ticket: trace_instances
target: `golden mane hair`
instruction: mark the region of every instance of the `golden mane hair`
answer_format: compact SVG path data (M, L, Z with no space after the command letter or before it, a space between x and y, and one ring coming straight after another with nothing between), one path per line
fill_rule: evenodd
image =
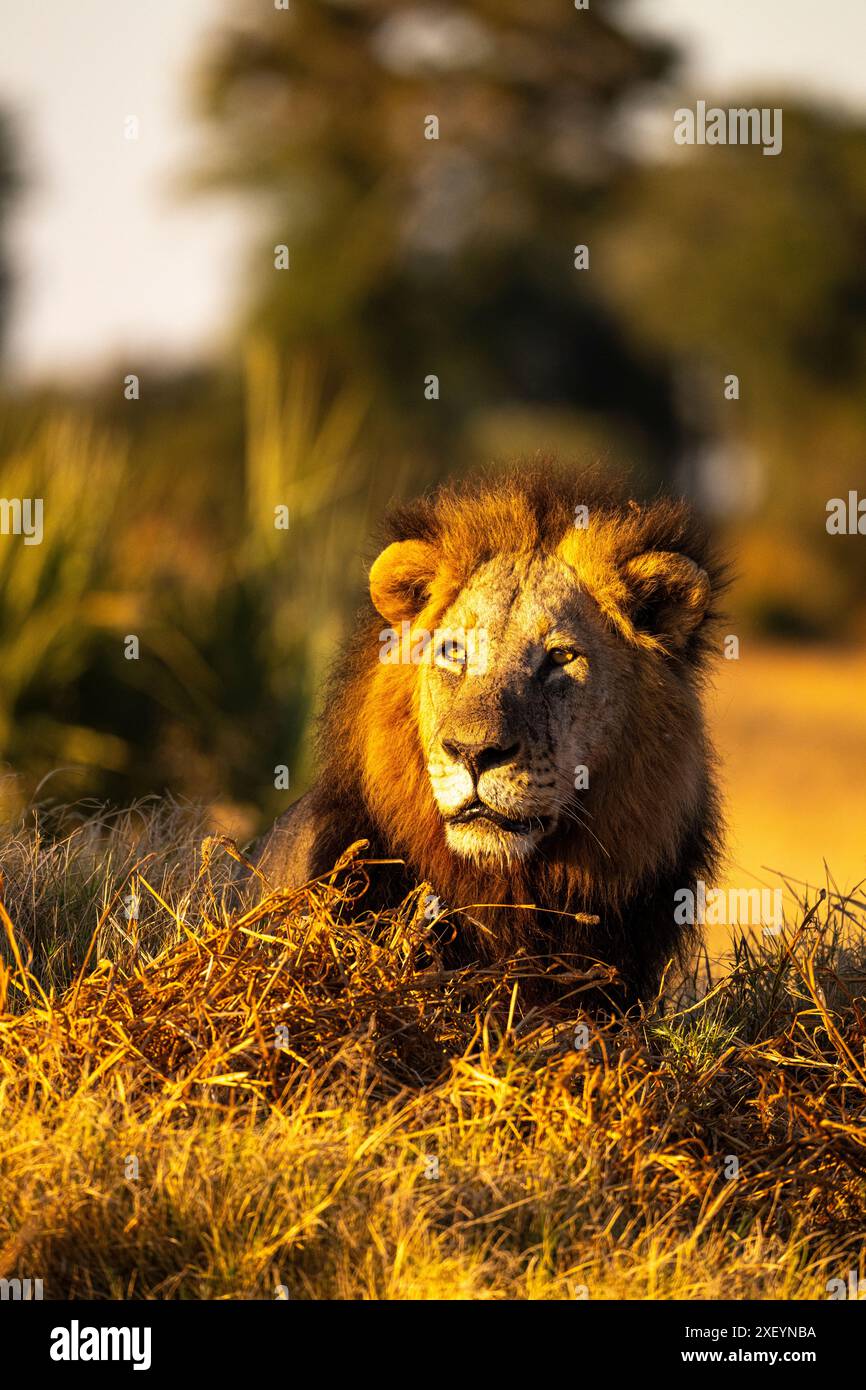
M661 497L642 506L595 472L570 472L546 461L473 477L394 509L386 521L383 543L414 541L411 571L389 575L393 598L430 630L476 568L499 554L567 553L575 532L576 508L587 507L591 522L577 565L614 632L640 652L640 677L633 695L630 728L608 776L588 794L591 831L568 819L544 841L544 851L505 870L480 868L451 851L430 787L417 726L417 666L383 666L378 659L382 615L368 599L332 678L319 736L321 775L313 795L317 817L316 872L324 872L349 843L366 836L374 856L403 858L406 868L385 873L384 900L397 897L424 880L450 909L457 932L451 950L455 960L488 960L521 949L548 957L575 953L616 966L632 996L655 988L666 962L690 944L690 929L674 923L674 891L713 878L722 832L711 755L696 695L716 636L717 600L725 574L703 528L686 502ZM700 582L703 614L672 652L665 642L664 606L673 582L681 609ZM677 767L698 759L700 793L686 792ZM652 576L662 566L669 586L660 591Z

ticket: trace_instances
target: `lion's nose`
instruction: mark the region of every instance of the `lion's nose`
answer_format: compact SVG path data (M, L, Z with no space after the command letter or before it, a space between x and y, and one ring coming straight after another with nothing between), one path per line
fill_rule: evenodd
M463 763L472 775L476 783L483 773L515 759L520 750L520 744L516 742L506 746L495 744L461 742L454 740L443 740L443 747L450 757Z

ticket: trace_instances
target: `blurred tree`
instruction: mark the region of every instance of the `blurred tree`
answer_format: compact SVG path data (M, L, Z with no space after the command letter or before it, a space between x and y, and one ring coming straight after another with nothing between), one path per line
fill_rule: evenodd
M9 119L0 112L0 349L3 345L9 310L12 278L5 238L5 231L12 201L19 187L19 179L15 157L13 132Z
M322 0L316 4L239 14L238 28L221 36L202 64L200 101L219 129L219 161L203 181L245 187L267 199L267 226L253 255L251 323L282 347L318 350L335 380L354 380L373 392L377 425L452 471L460 456L535 442L617 443L658 473L677 433L668 379L629 347L618 317L596 291L596 270L574 268L574 246L591 242L598 211L630 164L616 129L625 98L669 72L672 50L630 37L619 24L614 0L597 0L583 12L562 0L466 0L459 6L390 0ZM441 396L435 408L424 398L424 381L431 373L439 376ZM291 267L275 270L275 246L287 246Z
M863 604L866 573L857 545L826 534L826 500L866 486L866 129L841 116L784 105L784 152L768 159L755 146L674 147L670 161L638 170L608 204L604 237L610 270L602 285L613 309L656 357L667 359L682 383L680 409L694 427L696 475L691 479L694 490L738 518L744 568L751 574L753 616L782 630L821 631L844 628L857 604ZM731 373L739 378L739 400L725 399L724 380ZM754 99L725 105L778 106L779 101Z

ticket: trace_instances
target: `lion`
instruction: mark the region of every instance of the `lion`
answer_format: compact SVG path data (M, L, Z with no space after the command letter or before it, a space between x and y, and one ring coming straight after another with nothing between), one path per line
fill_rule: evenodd
M275 887L297 886L328 870L350 843L366 838L371 857L393 861L380 901L395 904L422 882L452 928L451 959L484 964L521 952L543 960L573 958L612 967L629 1002L655 993L668 963L683 961L695 929L675 923L675 889L711 880L719 859L722 831L712 752L702 714L701 693L718 619L717 600L726 576L704 529L686 502L663 497L643 505L593 471L573 473L539 462L443 485L428 497L394 508L369 576L369 599L334 673L319 733L321 772L313 788L281 816L255 854L259 870Z

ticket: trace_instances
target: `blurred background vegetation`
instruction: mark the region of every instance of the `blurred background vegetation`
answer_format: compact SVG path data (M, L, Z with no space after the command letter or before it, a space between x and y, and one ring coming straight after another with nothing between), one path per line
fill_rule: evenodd
M765 159L755 147L677 149L665 160L641 158L626 113L655 89L677 90L675 48L638 38L620 22L620 5L599 0L578 16L557 0L465 0L456 8L367 0L292 6L291 16L237 2L199 60L189 101L211 124L210 160L189 172L189 195L205 208L211 190L242 192L258 227L245 262L228 270L245 287L231 343L219 363L171 372L155 360L135 368L146 386L137 402L124 399L125 361L86 387L6 385L0 396L2 495L45 497L44 545L0 537L0 749L6 804L94 795L120 801L165 789L209 802L250 831L286 804L273 769L288 766L294 793L310 775L310 720L321 681L363 587L371 535L386 503L481 462L539 451L631 468L638 493L664 485L688 492L732 541L739 570L731 631L786 639L857 643L866 628L864 540L825 533L826 501L866 487L866 130L849 118L776 100L772 92L698 93L718 105L784 105L784 154ZM8 125L0 127L0 220L26 173L26 154ZM7 249L0 252L0 331L14 272ZM575 245L590 246L589 270L574 268ZM740 399L724 398L727 374L739 375ZM423 138L428 115L439 115L439 140ZM439 400L425 398L425 377L439 376ZM274 267L278 245L289 247L290 269ZM274 527L275 507L288 507L289 529ZM130 633L140 638L139 660L124 655Z

